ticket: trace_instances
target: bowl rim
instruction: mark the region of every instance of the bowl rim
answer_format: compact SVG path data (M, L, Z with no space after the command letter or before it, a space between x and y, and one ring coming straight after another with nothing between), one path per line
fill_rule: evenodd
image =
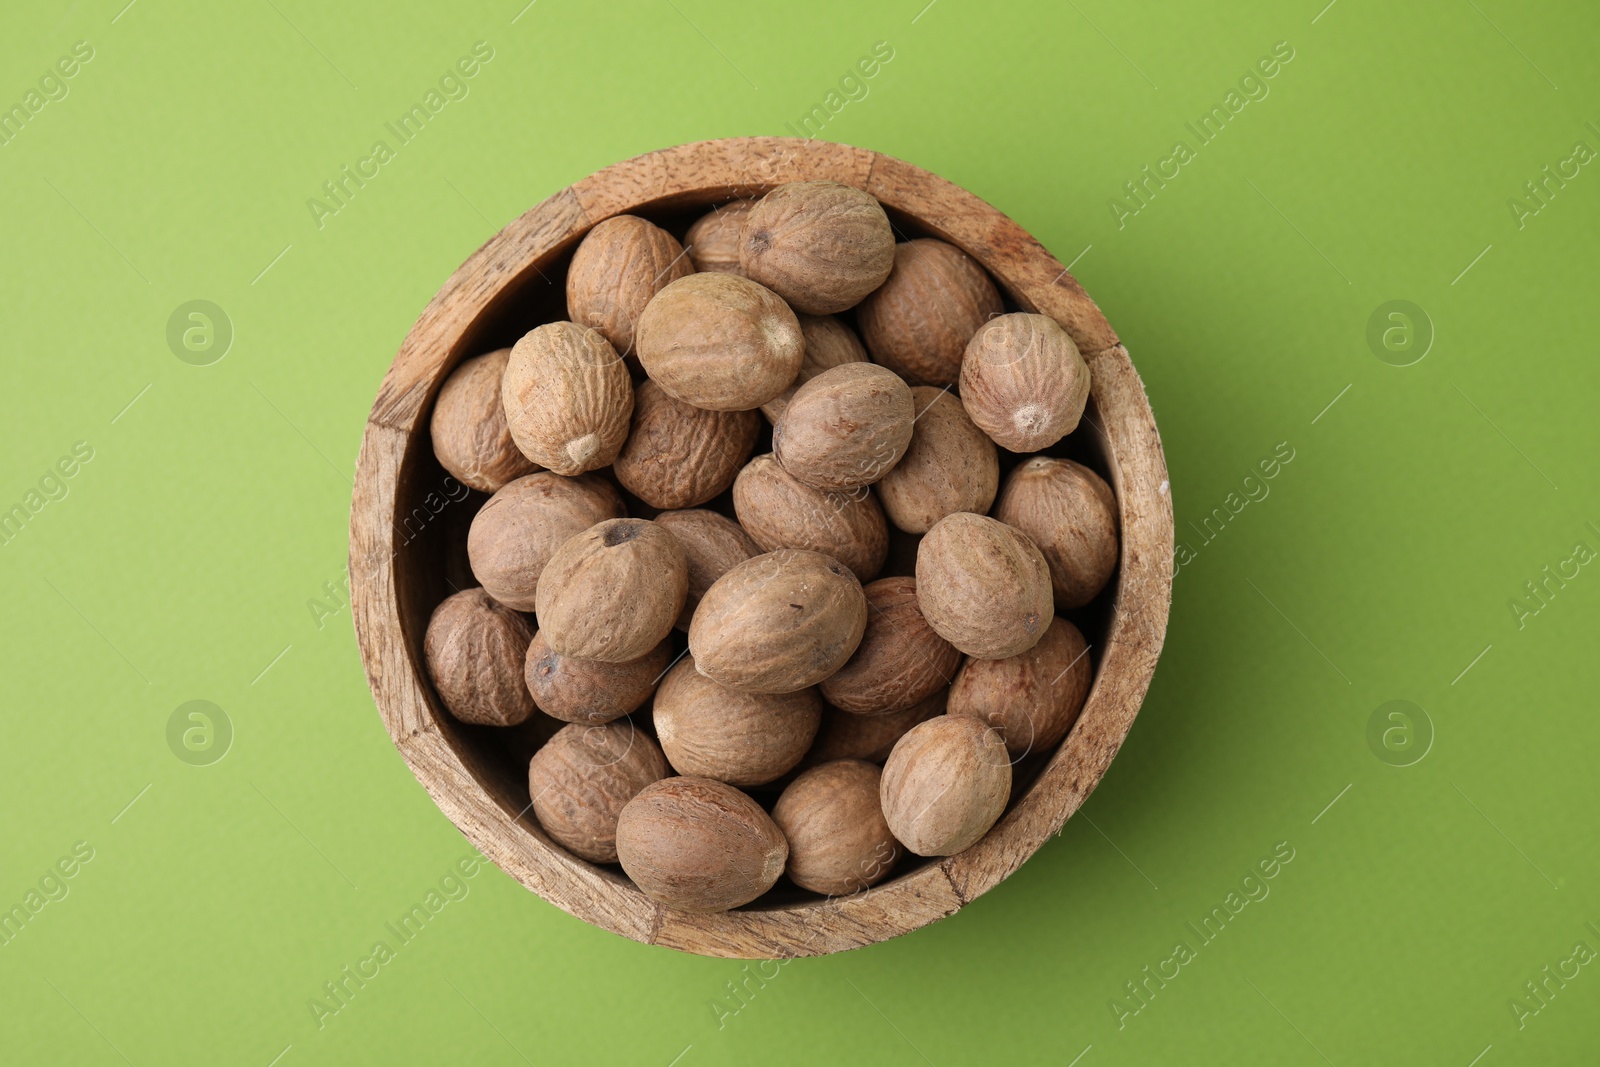
M969 191L905 162L870 150L800 138L735 137L670 147L613 164L554 194L503 227L457 269L419 315L383 380L364 429L352 502L350 564L352 614L369 687L392 740L437 805L484 855L541 897L582 920L638 941L721 958L776 958L819 955L886 940L952 914L1011 874L1066 822L1098 783L1130 730L1156 667L1170 609L1174 532L1168 476L1158 432L1142 382L1113 329L1069 271L1018 224ZM972 254L1023 309L1047 314L1067 328L1092 370L1090 433L1098 440L1118 502L1122 558L1093 686L1076 724L1030 785L977 845L854 895L702 914L683 913L651 902L621 874L588 864L552 843L529 816L500 804L482 785L471 755L455 748L438 728L443 712L414 654L421 636L408 634L399 599L399 490L411 449L427 441L432 401L445 377L463 357L473 326L600 220L632 211L711 204L787 182L827 178L862 188L930 233Z

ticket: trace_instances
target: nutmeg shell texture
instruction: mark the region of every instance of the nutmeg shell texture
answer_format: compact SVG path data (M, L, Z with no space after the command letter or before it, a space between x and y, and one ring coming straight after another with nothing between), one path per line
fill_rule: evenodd
M507 426L501 397L502 381L511 350L505 348L465 360L453 370L440 389L430 420L430 436L434 453L445 470L467 486L491 494L511 480L539 469L537 464L527 458L514 443Z
M1098 595L1113 575L1119 556L1117 499L1108 484L1093 470L1070 460L1036 456L1025 461L1008 476L995 507L995 517L1028 535L1041 550L1049 567L1057 610L1068 610L1086 605Z
M841 669L821 683L822 693L830 704L846 712L869 715L900 710L923 701L949 685L961 662L961 653L928 625L919 607L915 578L892 577L877 580L863 587L868 607L864 636L854 655Z
M816 766L800 774L782 793L773 809L773 818L789 844L787 872L791 880L804 889L830 896L859 892L885 879L903 850L889 830L880 802L881 771L876 765L858 760L841 760Z
M623 807L647 786L666 777L670 771L656 743L628 719L604 725L568 725L556 733L530 760L528 777L531 806L541 826L554 841L581 858L596 863L617 863L616 827Z
M835 181L818 180L784 184L765 195L748 214L742 231L740 265L745 274L780 294L795 310L813 315L834 314L854 306L886 280L894 263L894 234L882 206L870 194Z
M625 806L618 821L616 841L620 865L641 891L656 902L687 912L719 912L746 904L765 893L780 878L787 860L788 848L783 834L763 809L738 789L714 780L697 777L669 777L646 787Z
M706 777L743 787L761 785L776 780L800 762L816 736L822 713L822 701L814 687L783 694L748 693L730 689L700 673L692 656L679 660L662 682L652 705L652 720L662 749L675 770L682 774Z
M553 651L565 656L622 664L645 656L670 633L687 594L687 567L681 543L666 530L644 519L615 519L602 522L568 540L552 556L538 587L536 609L541 631Z
M861 487L840 493L816 489L796 479L769 453L753 458L734 480L733 503L738 520L751 537L766 551L795 547L823 553L843 562L862 581L869 581L880 571L888 552L888 528L883 509L872 489Z
M569 322L554 322L532 329L513 347L502 383L502 401L510 434L524 456L558 474L575 475L610 465L627 438L634 401L631 380L617 351L597 331Z
M613 663L563 656L552 650L541 631L535 634L527 650L524 669L525 681L537 707L549 716L570 723L597 725L612 721L637 709L651 697L672 659L671 642L664 640L644 656L627 662Z
M754 411L713 411L695 407L673 398L648 379L636 389L631 431L613 465L613 473L624 488L655 508L688 509L711 500L728 488L753 449L760 430L760 416Z
M912 852L924 856L948 856L964 851L983 837L1003 813L1011 792L1011 765L1001 735L973 717L943 715L916 726L901 738L891 753L882 773L880 797L886 822L893 835Z
M539 577L555 551L571 537L604 520L621 517L625 512L620 496L611 484L594 475L571 478L548 472L539 472L509 482L493 495L475 514L466 540L471 572L489 595L501 603L521 611L534 611Z
M914 408L911 390L894 372L872 363L849 363L820 373L795 391L773 433L773 454L788 473L814 488L838 491L869 485L877 481L899 461L909 444L913 429Z
M762 549L736 522L714 511L699 509L660 512L654 521L677 537L684 550L688 569L688 591L683 609L676 623L678 629L687 631L694 612L707 589L733 566L762 553Z
M589 231L576 249L566 275L567 314L574 323L595 328L624 356L633 353L637 320L652 297L662 288L696 269L675 237L646 220L629 214L602 220Z
M716 207L691 224L685 236L684 245L697 271L742 274L739 262L740 238L743 224L756 200L735 200Z
M1050 317L1038 314L1014 313L991 319L974 334L961 361L960 384L962 402L971 420L1001 446L1015 452L1032 453L1049 447L1077 428L1090 392L1090 371L1069 334Z
M797 317L804 341L804 354L799 372L791 385L776 397L761 406L761 412L775 425L797 388L822 372L847 363L868 361L868 355L860 340L850 328L834 316L814 316L800 313Z
M897 244L893 269L883 285L864 299L857 313L858 324L875 361L895 371L912 384L943 386L956 382L968 342L984 323L1004 310L1000 294L980 264L955 246L937 239L923 238Z
M960 400L947 390L924 386L911 389L916 416L910 443L901 459L874 486L890 520L900 530L913 534L926 533L937 521L955 512L986 513L993 502L999 483L998 453L993 442L968 417Z
M994 519L960 511L939 521L919 544L916 568L917 597L924 619L941 636L967 655L980 659L1000 659L1026 651L1039 641L1054 615L1048 566L1038 548L1022 533Z
M528 719L534 710L534 702L522 680L521 666L533 634L532 626L520 614L494 601L479 587L456 592L438 605L430 617L424 640L424 658L430 678L448 712L461 721L480 725L514 726Z
M1065 737L1082 709L1093 676L1088 647L1080 631L1068 620L1054 617L1040 641L1027 651L1004 659L967 661L956 676L948 701L948 714L975 717L1000 733L1013 760L1032 752L1048 753Z

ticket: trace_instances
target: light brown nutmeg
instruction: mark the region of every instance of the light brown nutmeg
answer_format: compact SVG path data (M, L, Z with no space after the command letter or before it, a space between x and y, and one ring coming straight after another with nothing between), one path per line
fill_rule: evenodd
M573 536L602 521L623 516L624 506L614 486L593 474L572 478L542 471L508 482L479 509L472 521L466 542L472 575L496 601L520 611L534 611L540 575L558 548Z
M654 521L677 537L684 549L688 572L688 591L683 609L675 625L686 632L703 595L716 580L738 563L760 554L763 550L737 523L723 515L709 510L662 511Z
M629 720L602 725L567 725L534 754L529 764L528 779L532 810L547 834L560 845L581 858L594 863L617 863L617 824L623 808L644 788L667 777L670 769L655 742Z
M611 663L626 663L644 657L669 634L683 605L687 590L687 568L682 546L674 536L651 521L640 519L611 519L598 524L566 541L550 559L538 588L536 608L541 633L552 649L562 655Z
M787 874L799 887L830 896L863 891L886 877L902 853L885 820L880 800L881 771L876 765L858 760L842 760L823 764L802 773L784 790L773 809L773 818L789 844Z
M783 694L748 693L730 689L701 674L692 656L679 660L662 682L652 705L652 719L660 745L672 767L681 774L711 778L738 786L757 786L776 780L799 763L811 745L820 724L823 702L814 687Z
M884 282L894 265L894 235L888 219L877 199L862 191L835 181L819 180L783 184L765 195L748 214L742 232L740 262L743 272L782 296L797 311L815 315L834 314L854 306Z
M1031 752L1047 753L1060 742L1080 714L1092 677L1092 667L1083 635L1070 621L1055 617L1038 643L1027 651L1001 660L967 660L956 677L948 699L948 714L975 717L1000 733L1013 760Z
M1105 586L1116 567L1119 554L1117 502L1110 486L1091 469L1070 460L1034 456L1015 469L1005 482L995 508L995 517L1028 535L1044 555L1050 571L1056 609L1067 610L1087 605Z
M508 347L465 360L453 370L440 389L430 421L430 435L434 453L447 472L471 488L492 494L511 480L539 469L515 444L507 426L501 394L503 377L511 351Z
M568 317L576 323L597 329L620 354L633 353L637 320L652 297L665 286L694 272L695 267L677 240L661 228L637 216L621 215L601 221L590 230L576 249L567 272L566 291Z
M752 451L760 431L761 417L754 411L714 411L697 408L672 397L648 379L636 388L631 432L613 464L613 473L624 488L655 508L686 509L707 502L727 489Z
M895 743L914 726L946 712L947 690L941 690L907 709L871 715L844 712L830 706L825 708L817 737L800 766L804 768L837 759L858 759L881 763L887 759Z
M928 625L919 608L915 578L891 577L874 581L863 588L869 610L863 638L854 655L841 669L821 683L822 694L830 704L843 711L870 716L903 709L923 701L947 687L960 665L962 654Z
M734 787L707 778L670 776L645 788L624 807L617 825L616 844L622 869L651 900L687 912L719 912L748 903L769 890L783 872L789 849L782 833L760 805Z
M697 271L742 274L739 262L740 237L744 221L756 200L735 200L716 207L691 224L685 236L685 248Z
M797 390L773 430L773 454L788 472L811 487L826 490L848 490L875 483L899 461L909 444L913 428L914 411L911 390L894 372L872 363L848 363L817 375Z
M428 673L446 709L460 721L482 725L513 726L530 718L535 706L522 679L521 665L533 633L531 625L518 613L494 601L479 587L455 593L437 606L430 617L424 640L424 658Z
M770 423L776 424L794 393L810 379L825 371L847 363L868 362L868 355L860 340L850 328L833 316L817 316L797 314L803 337L805 349L801 367L794 381L784 392L761 406L761 410Z
M922 238L896 245L894 267L885 283L862 302L856 318L873 359L915 384L943 386L956 382L968 342L983 324L1004 310L1000 294L980 264L956 247L938 239Z
M1013 312L990 320L973 335L960 365L961 400L973 422L987 433L997 444L1014 452L1031 453L1047 448L1077 428L1090 392L1090 370L1068 332L1046 315Z
M740 472L733 485L733 505L740 524L765 551L794 548L824 553L843 562L863 583L877 576L888 552L888 529L883 510L871 488L862 487L846 492L831 492L813 488L793 477L770 453L755 457Z
M627 438L634 401L632 382L618 353L597 331L569 322L554 322L533 329L513 346L502 384L502 401L510 434L526 457L558 474L575 475L610 465Z
M958 512L986 513L995 497L999 481L998 453L992 440L971 422L960 401L946 390L924 386L911 389L916 413L911 442L901 460L875 485L886 513L898 530L921 535L946 516Z
M700 672L730 688L757 693L791 693L816 684L844 665L859 644L866 623L866 601L859 582L841 562L816 552L785 549L758 556L735 566L714 583L703 598L690 626L689 645Z
M645 371L667 394L696 407L719 411L738 411L756 409L790 387L803 361L804 339L794 313L774 292L740 275L700 272L675 281L654 297L640 317L637 336L638 355Z
M913 853L924 856L947 856L962 852L983 837L1003 813L1009 798L1012 774L1005 744L998 733L972 717L943 715L912 728L896 744L883 770L880 797L887 825L898 840Z
M1038 548L1021 532L989 517L963 512L945 517L928 532L919 546L916 568L916 586L921 611L930 626L959 650L977 659L999 659L1025 652L1040 640L1054 615L1048 566Z
M540 710L557 719L571 723L594 725L610 722L639 708L655 690L672 659L671 643L665 639L640 659L619 663L612 663L562 656L551 649L542 632L538 631L527 649L524 670L525 682Z

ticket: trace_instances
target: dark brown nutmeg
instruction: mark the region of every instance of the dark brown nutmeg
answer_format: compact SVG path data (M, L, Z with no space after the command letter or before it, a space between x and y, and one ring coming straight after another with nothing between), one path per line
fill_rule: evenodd
M1092 679L1092 665L1082 633L1070 622L1056 616L1037 645L1013 657L991 660L968 660L957 675L948 699L948 714L975 717L1000 733L1013 760L1031 752L1047 753L1063 739L1081 711Z
M439 391L430 420L430 436L435 455L446 471L473 489L492 494L509 481L540 469L519 450L507 427L501 396L502 382L511 351L509 347L467 359L453 370Z
M636 388L631 432L613 464L613 472L623 487L653 507L668 509L688 508L703 504L726 490L750 455L760 431L760 416L754 411L723 412L697 408L672 397L648 379Z
M621 215L601 221L590 230L574 253L566 278L568 317L576 323L595 328L624 356L634 351L636 322L653 296L670 283L693 272L695 268L677 240L661 228L637 216Z
M859 326L874 359L914 384L944 386L956 382L969 340L988 319L1004 311L1000 293L978 262L951 244L930 237L897 244L893 269L885 283L862 302L857 314Z
M447 597L431 614L424 641L424 658L430 678L447 710L460 721L482 725L512 726L527 720L534 710L534 702L523 682L521 666L533 634L532 626L518 613L494 601L482 588L471 588Z
M960 664L962 654L930 627L919 608L915 578L891 577L874 581L863 588L868 607L866 629L856 652L844 666L821 684L822 694L831 705L847 712L868 715L900 710L919 703L947 687Z
M572 723L595 725L612 721L639 708L654 692L672 659L671 641L664 640L644 656L632 661L613 663L562 656L551 649L541 630L535 634L527 650L524 673L526 684L540 710L557 719Z
M994 500L999 480L998 454L993 442L970 420L958 399L947 390L916 386L912 391L916 414L911 441L902 459L881 478L875 487L890 521L900 530L914 534L924 533L946 515L966 511L985 514Z

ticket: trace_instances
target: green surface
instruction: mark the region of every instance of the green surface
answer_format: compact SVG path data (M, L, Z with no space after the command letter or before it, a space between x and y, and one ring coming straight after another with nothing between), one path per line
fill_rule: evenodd
M0 105L19 104L80 40L93 57L40 89L37 110L0 150L6 322L0 416L0 507L23 506L26 522L0 537L6 743L0 747L0 905L39 908L0 948L0 1059L8 1063L887 1063L1592 1064L1600 1022L1600 858L1595 851L1600 513L1596 467L1600 93L1593 5L1306 3L989 5L953 0L770 7L688 0L618 5L467 3L416 9L285 0L213 5L95 0L0 15ZM403 335L443 279L500 225L559 188L619 158L702 137L787 132L882 40L894 54L820 132L912 161L973 190L1017 219L1073 268L1129 344L1160 420L1185 554L1162 663L1131 738L1082 814L1011 879L952 919L886 945L762 971L638 945L566 917L490 866L459 877L469 847L416 783L384 733L365 686L342 590L351 474L367 407ZM168 345L168 318L193 299L225 309L232 346L180 360ZM384 132L481 41L488 58L409 144ZM338 211L316 219L306 202L385 139L392 154ZM381 939L398 948L334 1015L309 1006ZM223 709L232 744L191 734L168 720L195 699ZM444 906L410 943L386 928L435 889ZM1208 144L1188 128L1235 89L1237 112ZM1170 176L1141 203L1122 189L1148 166ZM1210 942L1195 931L1216 906L1229 920Z

